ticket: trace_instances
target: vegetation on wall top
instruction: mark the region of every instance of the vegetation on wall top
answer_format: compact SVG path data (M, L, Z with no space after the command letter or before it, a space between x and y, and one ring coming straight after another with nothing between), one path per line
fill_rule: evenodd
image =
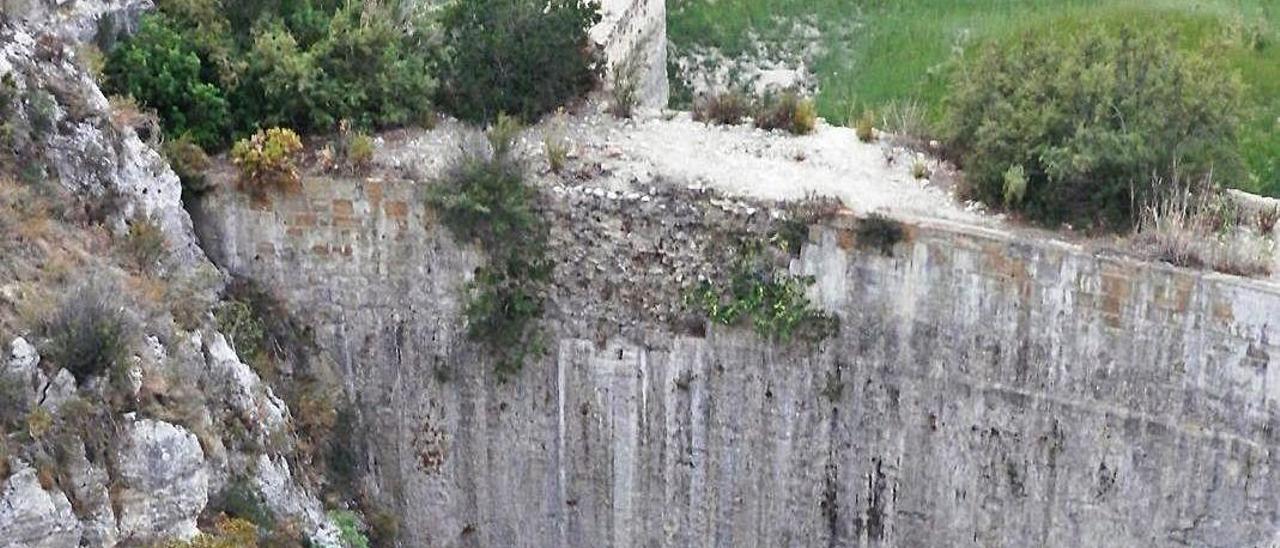
M1162 37L1125 28L1116 33L1098 30L1077 34L1066 40L1028 34L1011 47L990 47L959 66L952 86L948 112L948 145L962 160L969 183L978 197L991 205L1010 200L1009 206L1045 221L1095 222L1126 228L1134 222L1137 209L1166 190L1150 184L1153 175L1166 178L1176 166L1195 177L1212 172L1224 180L1238 179L1242 170L1238 149L1240 83L1197 55L1180 52ZM1021 181L1021 177L1005 177L1012 170L1023 173L1026 181L1016 189L1006 189L1006 181Z
M855 10L847 0L779 1L771 0L668 1L668 34L674 56L698 47L713 47L728 56L749 55L760 46L785 47L794 42L797 26L813 33L822 46L806 62L818 80L817 108L823 118L854 123L861 112L873 109L879 129L929 138L942 129L951 63L991 44L1015 47L1024 33L1043 35L1044 39L1070 41L1073 34L1097 27L1114 31L1127 24L1140 29L1161 29L1176 37L1170 47L1211 59L1217 71L1240 76L1244 84L1244 108L1238 150L1249 172L1236 180L1220 179L1224 185L1270 195L1280 195L1280 53L1280 7L1272 0L977 0L962 2L947 0L903 0L860 2Z
M446 55L441 70L443 85L440 96L448 110L462 119L477 122L492 122L502 112L531 122L590 90L600 75L601 65L591 46L587 31L600 20L599 3L593 0L552 0L548 2L521 0L469 0L448 4L442 17Z

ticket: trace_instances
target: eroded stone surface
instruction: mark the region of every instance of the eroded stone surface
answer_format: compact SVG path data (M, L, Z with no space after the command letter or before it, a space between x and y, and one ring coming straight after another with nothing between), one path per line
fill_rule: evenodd
M80 538L80 525L65 494L55 489L46 491L41 485L35 469L24 465L13 471L0 490L0 546L32 548L61 548L78 545Z
M283 298L338 363L359 409L379 498L399 511L409 545L701 546L870 545L1092 546L1265 544L1277 534L1280 479L1273 466L1280 420L1275 362L1280 291L1272 284L1094 255L1076 246L939 221L914 221L891 257L858 249L854 218L835 218L816 229L793 269L817 278L811 297L843 319L837 337L817 346L776 344L742 329L713 328L703 337L657 320L665 306L657 296L680 294L678 275L697 249L713 249L718 232L745 230L773 213L768 205L695 194L672 200L655 177L624 187L545 189L557 227L553 234L554 287L546 324L550 352L507 383L496 382L488 356L466 340L459 297L481 254L454 242L417 200L419 185L377 180L311 180L300 195L275 197L266 205L227 195L211 198L210 252L235 273L251 277Z
M119 509L118 521L121 537L142 541L175 538L189 538L197 533L196 518L208 500L208 480L201 447L195 436L184 428L157 420L126 417L129 421L124 427L119 444L112 456L115 479L121 488L115 499Z

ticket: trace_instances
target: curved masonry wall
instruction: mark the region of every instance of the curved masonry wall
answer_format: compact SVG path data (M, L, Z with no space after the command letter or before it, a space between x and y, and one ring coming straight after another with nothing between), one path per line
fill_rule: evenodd
M1278 440L1280 293L1275 286L1083 253L1068 246L924 223L910 226L911 239L892 258L857 251L847 218L819 226L795 267L817 276L816 297L843 318L839 336L817 348L774 346L742 330L714 329L703 339L649 324L638 337L600 336L550 320L550 355L507 384L496 382L483 355L465 342L458 314L460 286L480 256L453 243L419 206L409 183L312 181L301 194L254 206L230 194L209 198L201 228L207 251L222 264L277 291L343 367L348 390L361 409L379 496L397 505L408 546L1257 546L1280 541L1280 475L1275 471ZM644 235L621 228L610 242L583 234L581 246L630 245ZM619 227L618 218L593 214L592 224ZM591 264L563 264L558 280Z

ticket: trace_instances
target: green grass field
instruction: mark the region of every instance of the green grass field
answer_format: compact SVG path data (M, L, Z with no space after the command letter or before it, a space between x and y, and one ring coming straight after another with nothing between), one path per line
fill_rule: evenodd
M794 18L806 18L822 32L825 50L813 65L821 88L817 98L820 114L833 123L843 123L851 113L867 108L880 109L893 102L918 101L931 124L939 124L946 90L946 66L953 57L983 43L1010 38L1025 32L1048 32L1094 25L1119 26L1125 24L1171 31L1182 48L1201 51L1206 57L1239 74L1246 86L1247 116L1242 136L1242 153L1253 174L1249 180L1227 182L1232 186L1280 197L1280 0L668 0L669 36L677 51L692 46L713 46L732 56L748 46L747 30L753 30L766 41L782 41Z

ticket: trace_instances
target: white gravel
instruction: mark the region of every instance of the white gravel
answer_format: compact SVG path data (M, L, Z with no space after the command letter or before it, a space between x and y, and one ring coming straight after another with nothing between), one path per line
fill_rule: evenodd
M603 184L619 190L660 177L679 183L701 185L728 193L767 199L798 199L813 194L837 197L857 214L880 211L913 217L933 218L984 226L1000 224L999 217L984 214L977 208L960 203L951 194L925 180L915 180L911 172L917 153L878 143L861 143L851 129L820 124L812 135L800 136L755 129L748 125L732 126L712 126L692 121L687 113L678 113L670 121L657 118L636 122L621 123L604 116L579 118L568 123L566 135L581 157L578 162L599 162L604 169ZM934 159L921 158L931 170L946 169Z

